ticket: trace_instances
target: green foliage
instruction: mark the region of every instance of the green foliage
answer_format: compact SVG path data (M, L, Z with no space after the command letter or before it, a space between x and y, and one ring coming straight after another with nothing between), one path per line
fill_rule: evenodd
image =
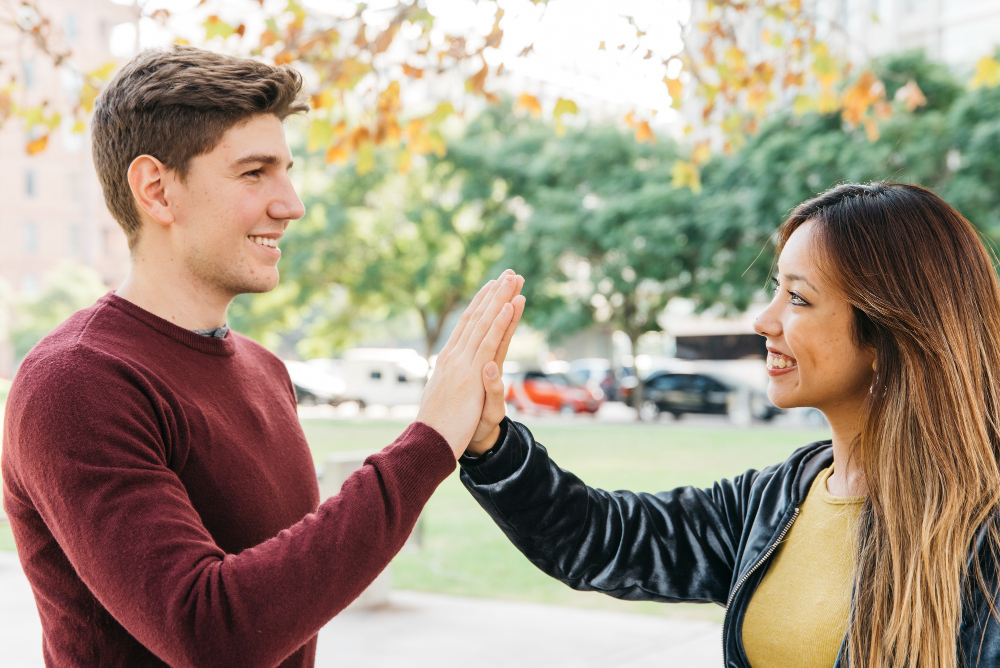
M448 159L417 160L405 171L398 170L385 153L377 157L375 166L359 176L357 166L327 170L331 177L306 193L307 218L291 226L283 246L283 292L272 296L242 297L234 306L231 319L235 328L259 336L277 320L287 330L297 330L297 350L314 355L330 354L362 337L370 320L401 321L414 316L424 337L424 354L431 355L442 336L446 322L494 271L503 254L502 240L515 220L505 207L505 192L490 182L465 178Z
M21 360L42 338L76 311L89 306L106 293L108 289L94 269L76 264L64 264L55 268L45 276L42 289L35 295L23 298L16 306L15 323L11 330L11 341L16 361Z

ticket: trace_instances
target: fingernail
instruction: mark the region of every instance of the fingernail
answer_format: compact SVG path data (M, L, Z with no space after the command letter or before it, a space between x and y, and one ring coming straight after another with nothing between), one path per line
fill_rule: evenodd
M486 374L487 378L491 379L495 379L498 374L498 369L496 363L490 363L486 370Z

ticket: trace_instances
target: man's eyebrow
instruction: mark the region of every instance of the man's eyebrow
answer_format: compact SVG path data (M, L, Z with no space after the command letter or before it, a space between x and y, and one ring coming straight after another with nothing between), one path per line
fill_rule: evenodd
M233 162L232 166L237 168L253 164L280 165L281 159L277 155L269 154L252 154L243 157ZM289 169L293 166L294 161L290 160L285 169Z
M804 277L800 275L794 274L789 274L785 273L787 274L783 274L785 280L790 282L795 281L801 281L805 283L813 290L817 292L820 292L815 286Z

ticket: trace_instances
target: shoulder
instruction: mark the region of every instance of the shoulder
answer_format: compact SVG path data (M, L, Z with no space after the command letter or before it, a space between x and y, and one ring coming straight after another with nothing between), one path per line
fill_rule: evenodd
M269 375L283 380L288 379L288 371L280 358L258 342L240 333L230 330L229 336L233 336L237 346L238 354L257 368L264 370Z

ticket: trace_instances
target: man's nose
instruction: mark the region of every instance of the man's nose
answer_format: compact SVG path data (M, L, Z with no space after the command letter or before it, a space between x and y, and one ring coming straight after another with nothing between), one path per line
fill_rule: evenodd
M305 212L304 206L289 178L285 175L280 191L271 203L268 209L268 213L272 218L279 219L297 220L303 217Z

